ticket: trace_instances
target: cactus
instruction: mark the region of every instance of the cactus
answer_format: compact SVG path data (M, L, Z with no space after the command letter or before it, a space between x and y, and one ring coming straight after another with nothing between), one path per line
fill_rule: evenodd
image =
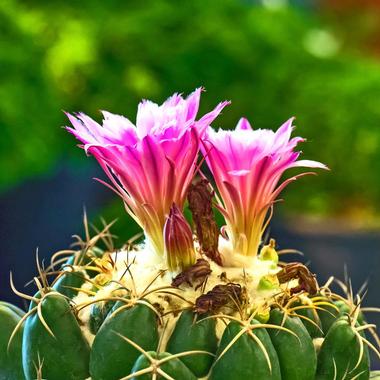
M14 330L25 314L22 310L10 304L4 302L0 302L0 353L1 351L0 360L0 378L4 380L21 379L23 378L23 374L21 353L23 330L22 326L17 332L14 337L14 342L11 347L8 348L8 342Z
M71 380L89 377L88 365L90 350L88 343L85 339L80 329L78 322L71 310L70 304L64 296L56 292L47 292L38 300L38 304L30 310L28 318L26 320L23 334L22 357L24 372L26 379L34 379L38 377L39 373L43 374L44 378L62 380L64 379Z
M204 284L196 290L197 282L181 283L178 287L170 286L171 279L161 270L144 282L137 280L140 264L134 259L125 260L130 253L114 253L113 280L100 285L88 276L79 294L72 297L57 292L55 286L47 284L46 274L40 269L43 280L38 293L31 297L15 291L31 301L28 313L4 303L0 303L3 351L10 357L0 357L2 379L85 379L90 376L95 380L151 378L155 375L177 379L234 379L240 375L250 378L310 380L316 379L325 380L344 377L348 372L351 379L369 379L369 360L367 347L375 348L363 333L375 327L364 322L359 305L352 304L350 297L346 299L333 293L326 287L320 287L316 295L293 293L290 283L282 283L268 294L268 290L258 290L260 281L256 281L257 290L241 272L241 283L233 288L229 280L237 281L227 270L210 261L208 280L221 282L216 286ZM323 342L319 350L318 363L312 335L306 326L313 326L315 311L320 317ZM101 260L96 263L84 264L81 270L109 271ZM263 301L253 306L247 299L253 290ZM264 262L263 276L274 271ZM122 267L128 279L118 277ZM329 316L329 324L323 323L324 317ZM146 284L144 289L137 287L142 283ZM106 251L103 259L110 258ZM223 290L227 296L223 298Z
M376 327L366 322L363 312L379 310L361 307L361 296L354 297L350 286L338 282L344 295L331 292L331 280L320 286L308 267L298 262L285 264L279 258L290 250L277 251L275 239L263 244L263 233L270 220L273 204L281 190L299 175L278 184L284 170L296 166L326 169L324 165L314 161L298 161L299 152L293 150L301 138L290 139L292 120L287 121L278 131L253 131L247 120L241 119L235 131L214 131L208 126L227 103L222 103L199 120L195 121L201 88L185 99L176 94L160 106L145 101L140 105L136 128L125 118L107 113L102 127L85 115L69 116L74 128L67 128L82 141L85 151L95 156L108 176L116 193L122 197L127 211L144 230L145 238L141 243L129 242L116 251L108 223L91 237L86 216L84 220L85 238L76 237L75 250L65 250L53 255L49 266L44 268L37 258L36 295L27 295L17 290L11 277L11 286L15 293L30 302L26 313L8 304L0 303L0 379L13 380L117 380L121 379L232 380L241 378L263 380L362 380L379 377L376 373L370 374L369 348L380 357ZM199 150L203 153L215 180L215 191L205 178L195 178ZM213 211L213 201L227 222L219 234ZM182 212L187 197L193 219L193 229Z
M361 328L355 325L357 321L346 316L339 319L332 325L324 340L320 350L317 374L319 379L341 378L348 375L352 378L359 379L369 379L369 363L368 350L364 343L367 340L360 334Z

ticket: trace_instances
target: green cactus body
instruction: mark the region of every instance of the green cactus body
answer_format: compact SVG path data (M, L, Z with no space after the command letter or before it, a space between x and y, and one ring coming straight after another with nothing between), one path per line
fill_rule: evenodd
M11 341L8 350L8 344L12 333L25 313L20 309L12 305L5 302L0 302L0 379L5 380L24 380L21 355L22 351L22 343L23 327L22 325Z
M54 290L72 299L78 292L76 289L82 288L81 287L85 281L86 276L86 272L82 269L76 270L74 264L75 266L76 261L83 261L83 259L78 257L72 254L62 268L63 272L53 286ZM65 269L65 267L71 267L71 270Z
M321 325L324 335L326 335L331 327L339 317L342 317L351 313L355 309L355 305L350 306L348 302L343 300L339 300L334 302L330 302L331 306L325 305L321 307L325 310L318 310L318 314L321 322ZM360 325L363 325L365 322L365 318L362 312L359 312L357 320Z
M76 271L70 272L68 271L60 277L54 285L53 288L56 291L72 299L78 292L77 288L78 290L82 286L85 281L85 273L82 271Z
M323 299L323 301L328 303L331 305L325 305L321 306L321 309L317 311L320 321L322 330L324 335L326 335L331 327L340 315L339 309L335 304L334 302L328 302L330 301L326 298L327 299Z
M271 324L281 326L289 330L290 332L273 329L269 329L269 334L278 356L280 364L282 380L314 380L315 376L317 361L316 355L311 337L303 324L299 318L288 316L284 319L284 313L277 309L273 309L268 323ZM296 336L292 335L291 332L296 334Z
M339 300L333 303L339 308L339 316L344 316L352 313L353 311L356 307L356 305L352 304L350 306L350 303L346 301L342 300ZM357 319L358 324L361 325L365 324L365 318L362 312L359 312Z
M349 319L346 317L342 317L335 322L331 327L321 347L318 357L317 380L326 380L347 378L361 380L365 380L369 379L369 356L367 347L363 344L362 351L359 337L360 333L355 332L355 327L351 326Z
M277 354L267 331L263 328L259 328L251 330L255 338L250 335L251 333L246 331L233 343L227 351L225 351L231 342L241 333L242 327L239 323L233 321L229 323L224 332L217 352L217 358L211 371L210 380L222 380L251 379L281 380L280 366ZM252 326L260 323L252 319Z
M104 301L106 302L101 302L91 305L90 315L88 324L90 332L95 335L98 331L106 318L108 314L115 304L115 301Z
M292 308L296 308L295 312L299 317L309 333L312 338L316 338L323 337L323 333L320 320L319 315L316 309L314 309L313 304L311 300L306 298L304 298L300 301L292 304Z
M201 319L201 317L189 310L185 310L181 314L167 345L167 351L173 354L195 350L207 351L211 354L215 354L218 342L215 330L215 319ZM181 359L186 366L198 377L204 377L208 373L214 359L213 355L201 354L200 354L181 357Z
M209 309L207 313L195 310L209 305L214 306L232 296L210 291L215 283L220 284L222 271L214 275L213 283L208 290L195 291L187 285L182 288L168 288L167 279L156 272L150 272L138 279L137 286L127 282L115 284L111 280L121 275L111 273L107 267L107 273L100 273L96 288L99 293L93 291L95 285L83 284L83 292L73 298L72 307L68 301L68 297L53 291L48 287L40 289L30 302L29 315L24 324L24 333L21 328L15 336L12 344L18 343L19 351L23 334L22 358L7 361L0 357L0 380L34 380L39 378L51 380L85 380L91 376L91 380L118 380L125 377L140 379L151 379L155 373L159 379L163 377L159 370L176 380L188 379L233 380L241 378L271 380L329 380L342 378L347 371L349 378L364 380L369 379L369 359L366 344L362 347L363 357L356 367L361 347L355 329L347 322L354 318L349 302L334 302L332 298L320 296L308 299L302 294L271 304L270 291L261 292L255 288L259 297L263 297L268 303L258 305L256 309L246 308L243 298L239 307L229 314L232 303L220 310ZM1 344L5 347L11 333L23 314L19 309L0 302L0 322L11 318L11 326L0 331ZM318 365L311 335L316 335L315 327L308 319L312 319L328 333L320 346ZM190 298L194 307L189 309L188 297L199 297L206 296L199 305L196 298ZM163 281L150 288L149 284L154 275ZM356 308L357 326L365 322ZM257 316L250 324L247 320L253 309ZM22 366L25 376L21 373L14 376L13 367L21 371ZM149 287L147 296L140 290ZM163 328L168 321L173 328ZM231 322L225 328L222 320ZM101 276L109 276L103 284ZM178 320L173 316L181 310ZM162 324L159 330L158 313ZM92 343L91 349L84 336ZM52 330L54 338L49 334L48 329Z
M249 266L242 274L237 267L226 268L214 264L210 265L212 272L205 283L201 283L203 267L197 267L201 287L195 288L191 276L177 287L172 284L171 273L165 273L154 265L147 267L145 261L130 256L129 252L108 253L102 257L95 257L88 267L88 257L74 255L69 258L68 264L74 272L64 272L51 289L43 276L37 293L31 299L27 318L13 339L12 346L16 350L11 361L0 355L0 380L88 380L104 380L168 378L179 380L230 380L241 379L276 380L329 380L345 378L359 380L369 380L369 361L367 343L363 344L361 362L356 366L361 348L358 338L363 332L351 326L348 321L357 318L357 327L365 323L363 315L349 300L336 301L337 297L320 294L310 297L305 292L287 293L289 283L279 282L270 260L257 259L251 272ZM5 353L9 337L23 314L19 309L4 303L0 304L0 334L0 345ZM78 265L78 258L82 257L83 265ZM312 338L324 336L313 343ZM88 269L96 276L89 276Z
M78 290L85 282L87 277L95 277L99 272L95 271L92 269L85 269L88 264L89 266L94 258L101 258L104 252L100 249L96 247L92 247L90 251L79 251L69 257L65 263L63 264L61 268L63 272L53 286L54 290L70 298L72 298L78 294Z
M12 311L21 318L25 315L25 312L18 307L14 305L7 302L1 301L0 302L0 309L3 310L8 309Z
M148 369L152 365L152 361L143 354L139 356L134 365L132 369L132 374L136 372L136 376L132 377L131 380L152 380L152 374L154 373L158 374L158 378L162 378L159 371L163 372L167 375L174 379L183 380L196 380L197 378L185 365L180 359L176 358L171 358L173 355L166 352L158 354L152 351L147 353L151 359L157 361L169 359L163 363L158 365L154 363L156 365L156 369L149 370L147 374L137 375L137 374L144 371L144 369Z
M137 304L131 307L123 308L124 303L119 301L115 305L96 335L92 346L90 360L90 372L93 380L117 380L128 375L131 371L135 361L140 354L138 350L121 337L126 337L147 351L156 349L159 341L157 319L155 314L148 306L141 304Z
M89 353L89 347L87 342L83 336L77 321L71 310L71 308L65 297L55 292L52 292L47 294L42 298L38 307L40 308L40 315L36 312L32 313L27 319L25 323L23 338L22 357L24 372L27 380L34 380L40 375L45 379L64 380L79 380L86 379L89 375L88 369ZM49 333L41 321L41 315L55 337Z

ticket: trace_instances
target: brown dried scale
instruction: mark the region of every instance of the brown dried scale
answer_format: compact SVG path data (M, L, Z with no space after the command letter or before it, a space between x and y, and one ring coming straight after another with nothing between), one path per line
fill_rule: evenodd
M240 284L232 283L222 284L216 285L213 289L197 298L195 305L195 311L200 314L211 312L216 312L222 308L229 308L232 310L238 310L240 305L243 303L244 293L243 289Z
M210 190L209 183L206 179L202 179L190 185L187 198L195 226L196 233L202 253L218 264L222 265L221 257L218 248L219 231L212 208L212 199L214 195L213 191Z
M176 276L173 280L171 285L175 287L179 287L181 285L185 283L191 287L197 284L195 288L196 290L203 285L212 271L210 268L210 265L208 261L204 259L198 259L195 264L191 266Z
M311 295L317 294L318 290L318 285L316 280L316 276L304 265L298 262L294 262L285 265L277 275L277 277L280 283L286 283L294 279L299 279L299 285L290 289L292 295L304 291Z

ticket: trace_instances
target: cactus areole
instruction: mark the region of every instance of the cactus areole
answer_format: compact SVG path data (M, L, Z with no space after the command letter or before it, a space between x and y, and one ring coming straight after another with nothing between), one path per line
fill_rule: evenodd
M296 146L305 139L291 136L293 119L288 120L276 131L253 128L243 117L234 130L215 130L210 126L229 102L221 102L209 113L198 115L201 87L187 97L175 94L161 105L145 100L139 104L136 124L122 116L104 112L102 126L83 113L67 115L72 125L66 129L77 138L88 155L95 157L109 180L99 180L121 197L127 212L141 228L144 236L141 240L132 239L116 250L109 223L91 233L84 217L85 237L77 239L74 248L53 254L50 265L41 265L37 259L36 294L28 295L17 290L11 275L11 288L30 303L26 312L0 301L0 379L13 380L117 380L121 379L300 380L364 380L377 375L370 373L369 350L379 356L376 326L367 322L362 312L379 310L361 307L361 295L353 295L350 285L337 281L343 294L331 292L332 279L321 285L308 267L298 262L285 263L278 258L292 250L278 250L274 238L264 240L263 235L270 221L275 203L284 188L298 178L327 167L320 162L301 159ZM214 218L217 211L225 220L220 227ZM294 168L301 168L286 176Z

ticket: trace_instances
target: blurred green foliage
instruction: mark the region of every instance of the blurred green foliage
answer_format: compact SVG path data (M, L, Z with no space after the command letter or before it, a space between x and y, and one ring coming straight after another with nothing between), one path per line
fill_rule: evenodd
M82 151L74 148L76 141L59 127L67 123L61 110L83 111L99 119L99 108L123 114L134 120L138 101L143 97L160 102L175 91L189 92L202 84L208 91L203 95L201 111L206 111L222 100L231 99L233 104L217 120L216 125L232 129L241 116L247 116L256 128L276 128L290 116L296 115L297 133L310 141L303 146L306 158L319 160L329 165L333 173L323 173L317 178L302 179L295 190L286 190L286 209L321 214L348 214L357 210L373 213L380 199L380 63L342 50L339 40L320 19L305 10L290 7L274 8L254 5L247 1L219 0L199 0L176 2L164 0L122 1L113 0L51 1L25 1L3 0L0 5L0 124L2 135L0 142L0 189L7 189L28 178L52 170L59 159L85 161Z

